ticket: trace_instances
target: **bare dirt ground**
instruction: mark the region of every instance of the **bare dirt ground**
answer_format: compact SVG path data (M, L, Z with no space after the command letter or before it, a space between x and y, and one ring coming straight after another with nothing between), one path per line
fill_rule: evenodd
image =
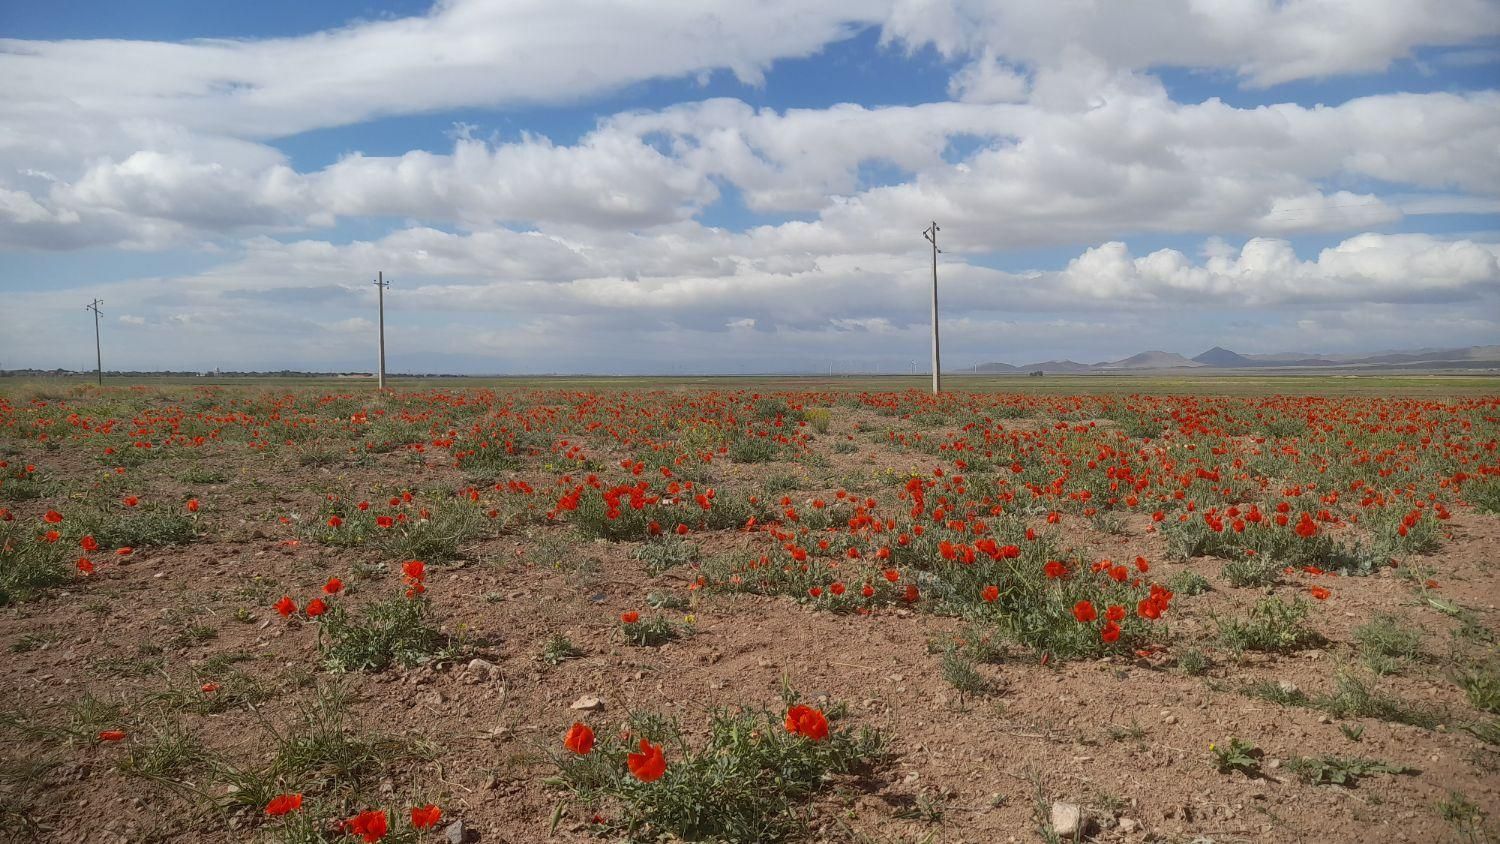
M279 785L339 812L438 804L443 824L411 840L440 840L453 819L484 842L624 840L626 833L590 823L611 805L586 806L549 783L567 726L585 717L603 734L639 710L675 714L691 741L715 707L763 706L779 713L784 686L827 708L847 704L841 723L876 728L888 739L888 757L831 782L801 809L804 841L971 842L1048 840L1053 803L1077 803L1089 818L1079 840L1213 842L1494 841L1500 812L1500 761L1494 712L1481 709L1461 678L1490 669L1500 622L1500 518L1450 498L1439 548L1356 577L1286 573L1270 586L1231 586L1219 557L1176 557L1145 506L1126 510L1108 531L1071 508L1049 525L1045 508L1023 516L1028 525L1055 532L1083 559L1150 560L1155 582L1195 571L1210 587L1199 595L1176 594L1150 648L1061 659L984 629L969 616L891 602L860 612L829 612L804 596L697 588L693 563L652 574L639 558L640 541L613 542L581 535L567 516L548 518L562 475L586 476L553 441L571 436L556 426L510 468L480 473L454 465L464 432L422 429L423 449L365 450L356 439L330 439L317 459L301 460L323 437L250 449L242 439L213 439L181 458L161 425L137 417L146 410L227 416L233 391L204 398L195 412L182 394L137 395L123 412L93 394L45 398L11 395L3 460L49 479L40 497L0 502L28 539L48 526L43 517L128 495L175 511L188 496L199 501L190 542L94 552L97 569L0 608L0 685L6 741L0 828L16 841L176 842L297 840L254 807L234 804L235 773L268 767L320 698L339 713L335 734L376 738L370 758L322 759ZM512 480L535 487L534 512L462 540L452 561L430 563L425 592L438 627L464 644L413 666L335 673L324 665L319 621L273 610L283 593L302 606L334 575L350 586L338 599L354 610L400 590L401 560L376 547L320 543L314 532L331 497L381 506L395 490L486 490ZM892 430L936 440L967 436L956 415L924 424L870 407L836 406L827 433L810 434L801 451L769 462L737 463L721 457L702 469L721 496L789 497L800 509L845 489L900 512L893 476L953 467L953 456L890 442ZM1308 603L1319 644L1276 651L1240 650L1225 645L1214 620L1240 616L1264 596L1305 600L1315 584L1333 594ZM1394 701L1435 715L1427 727L1373 714L1280 703L1245 692L1257 680L1316 699L1334 694L1348 671ZM120 420L163 453L115 472L101 438L69 438L61 420L41 442L34 421L75 413ZM1420 656L1378 677L1366 669L1355 631L1381 616L1420 634ZM1308 783L1288 761L1323 756L1377 760L1409 770L1364 776L1353 786ZM985 688L962 693L945 674L943 647L976 630L995 637L996 651L974 662ZM692 634L644 648L621 636L621 612L649 612L651 594L671 597L661 612ZM694 562L778 547L744 528L693 529ZM617 464L640 452L573 431L599 475L634 482ZM1254 770L1219 770L1211 748L1237 737L1258 747ZM507 398L513 409L544 405L564 419L587 400L582 395ZM1047 432L1056 420L1046 408L1033 417L995 423L995 430ZM538 657L558 633L579 653L554 665ZM1473 432L1480 466L1495 463L1493 428ZM583 696L600 698L602 711L570 709ZM119 727L124 741L98 741L98 731ZM267 415L249 396L237 412ZM325 824L313 834L353 842ZM1184 668L1188 650L1205 662Z

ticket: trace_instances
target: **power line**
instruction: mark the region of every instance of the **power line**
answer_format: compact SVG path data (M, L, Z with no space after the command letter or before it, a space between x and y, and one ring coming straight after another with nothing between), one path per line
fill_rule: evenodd
M1269 211L1262 215L1262 219L1274 219L1283 217L1317 213L1328 210L1352 208L1377 207L1393 207L1400 212L1400 206L1389 206L1384 202L1378 199L1372 202L1346 203L1342 204L1295 207Z

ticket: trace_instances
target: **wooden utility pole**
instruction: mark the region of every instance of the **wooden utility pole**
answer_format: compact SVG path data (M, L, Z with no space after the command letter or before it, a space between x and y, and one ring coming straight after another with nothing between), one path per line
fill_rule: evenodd
M96 372L98 385L102 387L102 351L100 337L99 319L101 315L100 307L102 300L95 298L92 303L86 306L86 309L93 311L96 336Z
M383 271L379 271L374 283L377 287L379 307L379 352L378 389L384 391L386 384L386 356L385 351L383 295L385 289L390 283L383 281Z
M941 382L937 269L937 256L941 252L937 244L937 233L940 229L934 220L928 229L923 232L924 237L929 241L932 247L932 266L933 276L931 306L932 344L932 391L934 395L941 393Z

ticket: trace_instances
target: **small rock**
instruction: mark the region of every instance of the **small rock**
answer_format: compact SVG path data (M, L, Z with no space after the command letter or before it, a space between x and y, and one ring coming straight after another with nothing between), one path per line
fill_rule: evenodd
M602 711L605 707L604 702L597 697L586 695L578 699L570 705L570 709L578 711Z
M1065 802L1054 802L1051 807L1050 820L1054 834L1061 839L1075 838L1086 830L1088 820L1079 805Z
M468 829L464 821L460 819L454 821L446 827L444 832L446 840L449 844L465 844L471 840L471 830Z
M474 658L467 664L467 670L471 676L480 681L488 681L496 672L497 667L495 664L483 659L478 658Z
M1132 834L1140 829L1140 822L1135 819L1127 817L1121 817L1118 822L1120 831L1125 834Z
M1293 682L1286 680L1281 680L1277 682L1277 687L1280 692L1285 695L1296 695L1299 691L1298 686Z

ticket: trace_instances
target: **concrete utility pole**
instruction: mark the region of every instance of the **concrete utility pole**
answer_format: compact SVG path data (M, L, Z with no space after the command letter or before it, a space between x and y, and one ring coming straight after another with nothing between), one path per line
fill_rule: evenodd
M102 300L95 298L92 303L86 306L86 309L93 311L96 335L96 370L98 385L102 387L102 352L100 338L100 333L99 320L101 313L99 306L102 305Z
M383 281L383 271L379 271L374 283L377 287L379 307L379 352L378 389L384 391L386 384L386 356L385 352L383 295L385 289L390 283Z
M934 220L929 229L923 231L924 237L931 243L933 276L931 308L932 332L932 391L934 395L941 393L941 378L939 332L938 290L937 283L937 256L941 251L937 245L937 233L940 229Z

